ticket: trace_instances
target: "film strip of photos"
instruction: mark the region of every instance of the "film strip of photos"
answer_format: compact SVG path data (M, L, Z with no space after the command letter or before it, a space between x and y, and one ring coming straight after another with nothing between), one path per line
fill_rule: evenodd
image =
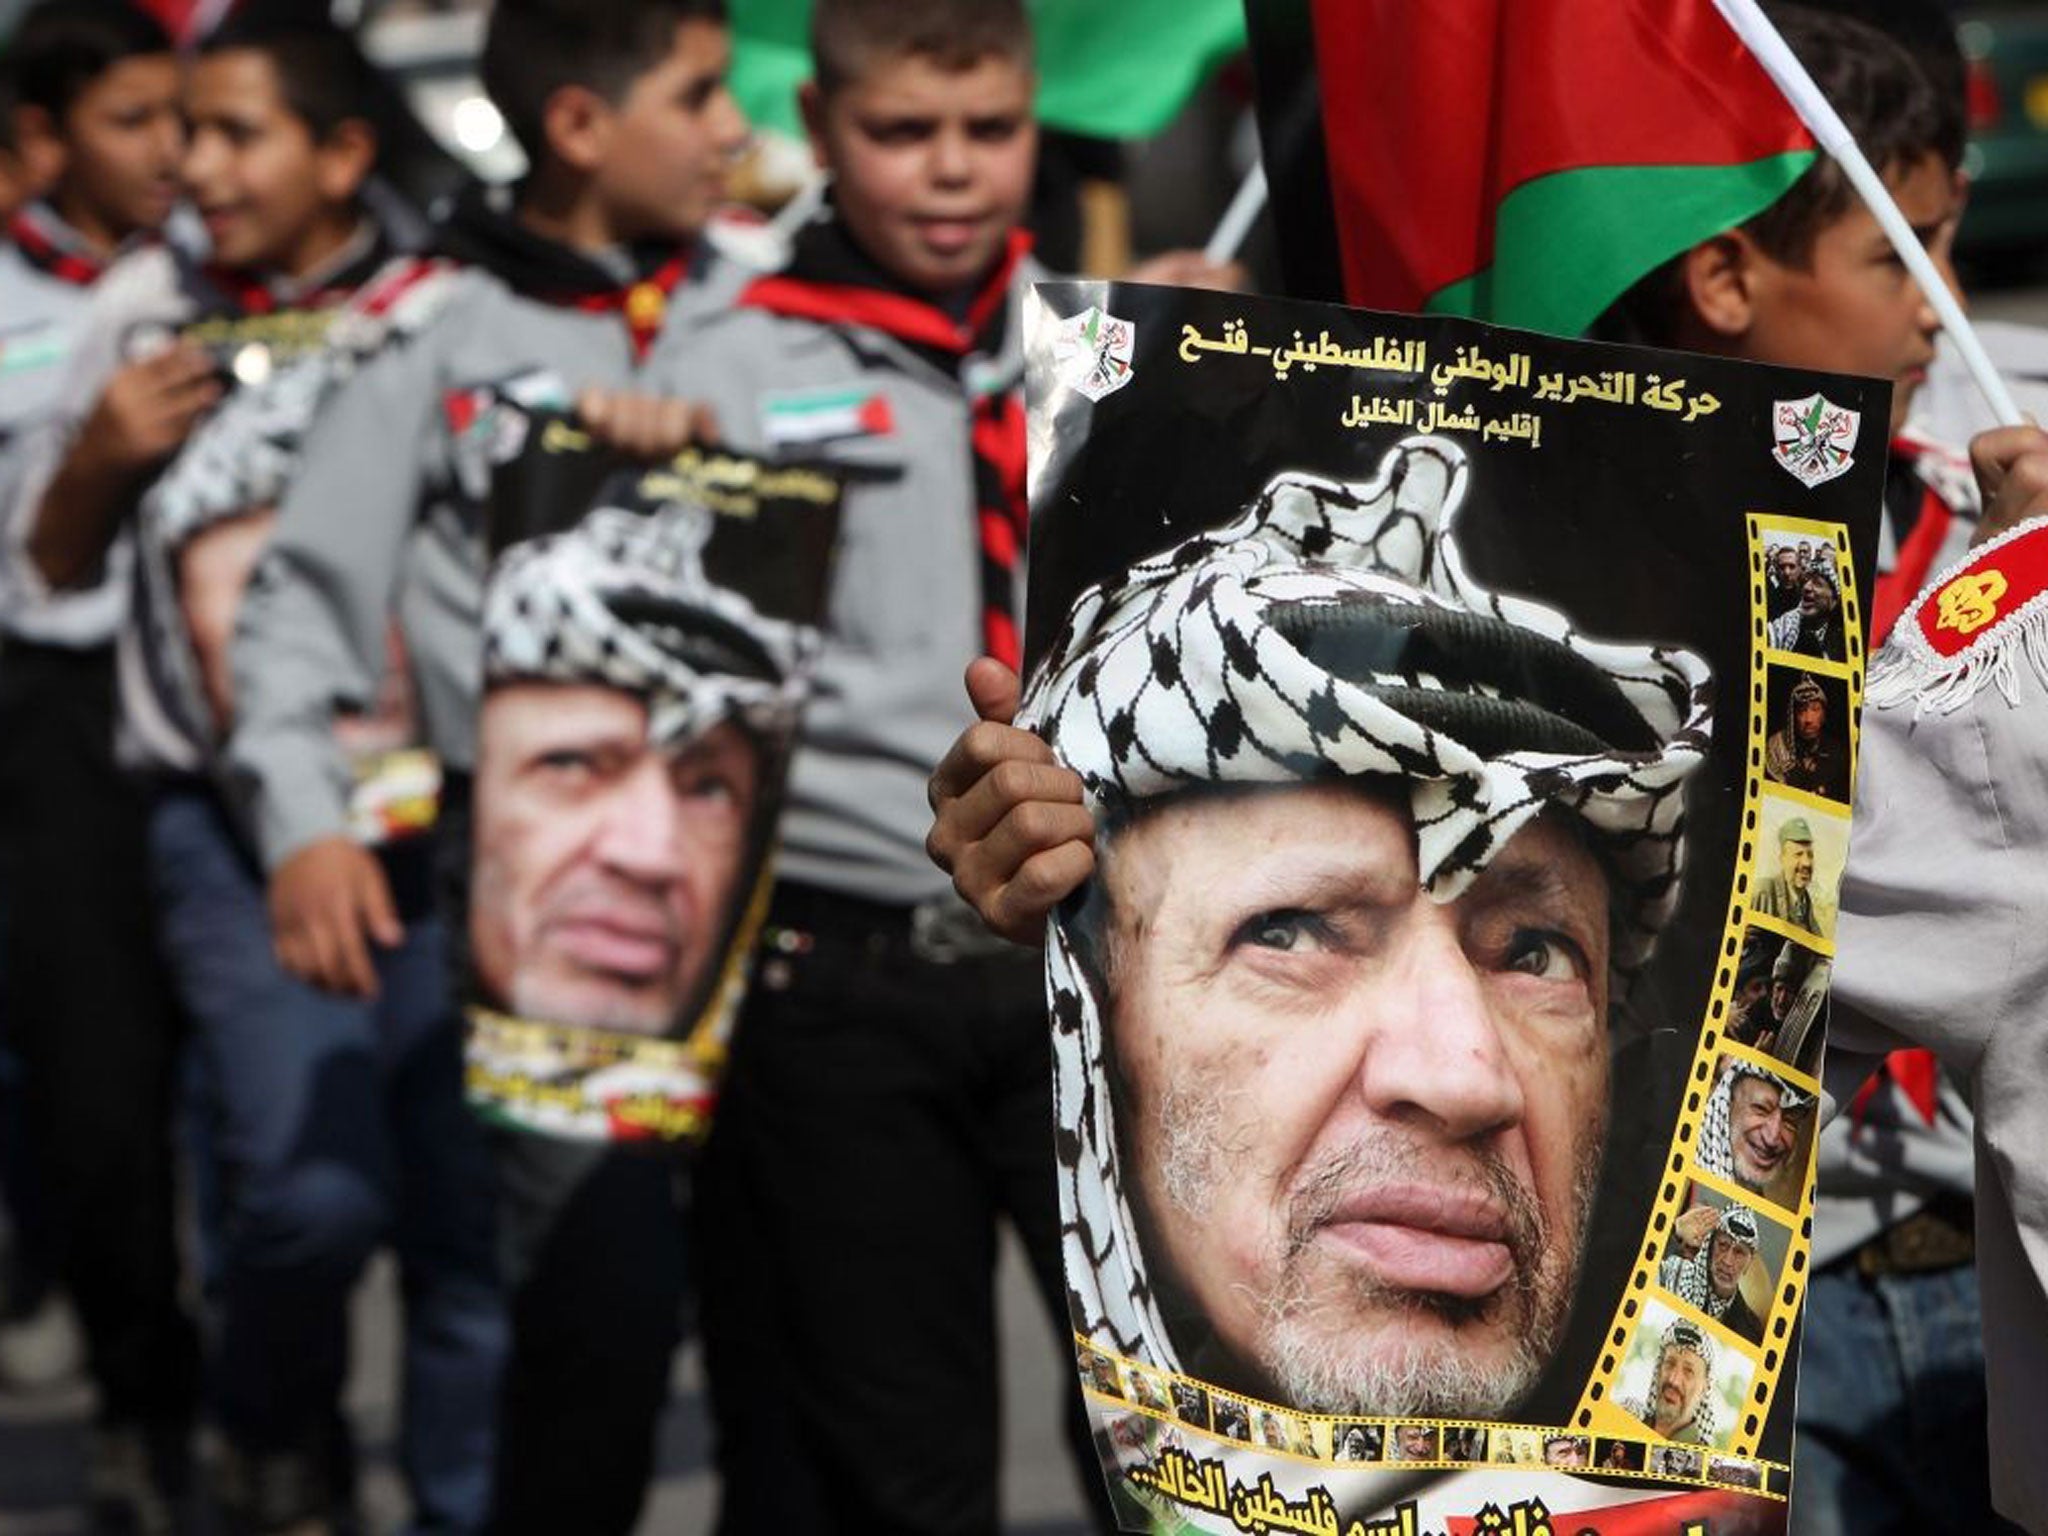
M1753 565L1750 738L1742 849L1716 983L1650 1228L1596 1372L1573 1419L1581 1432L1650 1431L1741 1458L1758 1442L1799 1313L1812 1229L1812 1161L1836 912L1849 835L1856 718L1863 678L1862 632L1847 530L1837 525L1753 513L1748 522Z
M1165 1492L1177 1502L1199 1508L1210 1483L1227 1497L1228 1481L1222 1464L1208 1458L1197 1438L1174 1445L1175 1429L1304 1461L1353 1466L1380 1465L1443 1469L1480 1466L1523 1467L1660 1478L1675 1483L1738 1490L1783 1499L1789 1491L1789 1467L1730 1452L1660 1439L1640 1424L1632 1432L1592 1433L1579 1429L1406 1418L1353 1418L1311 1415L1251 1399L1102 1350L1076 1334L1077 1362L1085 1394L1101 1402L1131 1408L1168 1428L1164 1440L1153 1447L1152 1476L1174 1482Z

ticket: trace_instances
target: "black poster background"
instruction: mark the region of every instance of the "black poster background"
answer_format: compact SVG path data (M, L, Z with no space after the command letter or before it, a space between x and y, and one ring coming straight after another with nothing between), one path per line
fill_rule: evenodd
M1459 538L1471 576L1491 590L1533 597L1565 611L1586 635L1684 645L1709 659L1719 681L1710 758L1688 782L1684 902L1625 1005L1648 1030L1618 1027L1609 1151L1582 1274L1627 1277L1661 1179L1724 940L1749 767L1752 646L1751 513L1846 524L1855 579L1869 589L1886 455L1889 386L1879 381L1546 337L1451 319L1373 313L1311 303L1122 284L1041 284L1028 346L1032 461L1026 678L1081 591L1200 530L1233 521L1276 472L1295 469L1347 481L1372 480L1385 453L1417 426L1342 424L1357 400L1436 402L1490 419L1528 412L1541 418L1540 446L1450 432L1472 461ZM1811 489L1774 459L1773 405L1818 394L1861 415L1852 468ZM1577 1306L1568 1333L1520 1423L1565 1425L1591 1374L1618 1299L1619 1283ZM1057 322L1097 307L1131 326L1127 380L1094 402L1058 379L1074 376L1053 355ZM1711 394L1718 407L1697 417L1635 405L1535 399L1541 376L1596 377L1611 371L1681 381L1684 401ZM1380 342L1425 344L1427 364L1419 376L1329 362L1326 349L1368 349ZM1429 370L1454 368L1464 347L1498 363L1528 357L1526 384L1451 375L1439 392ZM1788 1366L1755 1454L1789 1461L1793 1397ZM1247 350L1219 346L1241 322Z

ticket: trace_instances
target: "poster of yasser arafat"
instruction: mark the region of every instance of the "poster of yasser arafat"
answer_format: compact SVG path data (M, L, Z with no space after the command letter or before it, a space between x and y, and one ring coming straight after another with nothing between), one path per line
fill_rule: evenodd
M825 472L697 447L656 466L624 466L563 417L494 392L467 403L459 440L491 466L486 507L492 555L483 603L483 693L467 816L471 855L464 931L470 987L467 1079L471 1100L501 1121L580 1140L687 1140L704 1134L772 875L773 826L817 646L842 486Z
M1547 338L1466 323L1126 285L1041 286L1028 332L1032 533L1025 718L1083 778L1098 830L1094 877L1054 915L1046 962L1056 1051L1057 1152L1076 1362L1114 1496L1129 1530L1374 1535L1784 1530L1822 1028L1864 673L1859 599L1873 555L1890 401L1882 383Z

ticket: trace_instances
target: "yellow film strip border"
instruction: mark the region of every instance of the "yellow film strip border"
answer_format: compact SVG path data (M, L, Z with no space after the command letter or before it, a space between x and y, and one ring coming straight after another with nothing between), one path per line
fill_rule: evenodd
M1077 1333L1074 1337L1083 1396L1098 1407L1137 1414L1223 1447L1353 1472L1393 1465L1405 1470L1506 1470L1542 1467L1545 1442L1561 1439L1581 1441L1585 1462L1568 1470L1620 1479L1736 1490L1783 1502L1789 1486L1790 1467L1724 1450L1668 1444L1637 1425L1613 1434L1568 1427L1414 1417L1313 1415L1223 1390L1200 1380L1161 1370L1101 1348ZM1428 1432L1431 1454L1395 1456L1396 1434L1403 1428ZM1601 1466L1595 1461L1617 1443L1628 1448L1631 1467ZM1354 1428L1374 1447L1370 1456L1340 1454Z
M1654 1433L1616 1398L1615 1387L1637 1337L1660 1314L1699 1324L1716 1345L1717 1372L1708 1390L1720 1394L1732 1361L1748 1366L1738 1421L1728 1428L1725 1454L1751 1457L1761 1437L1780 1374L1790 1361L1789 1338L1803 1298L1812 1232L1814 1129L1810 1121L1792 1154L1802 1160L1796 1205L1781 1204L1701 1167L1694 1153L1718 1071L1731 1058L1763 1069L1803 1094L1818 1095L1816 1079L1726 1036L1745 931L1756 927L1831 957L1832 938L1750 910L1761 854L1773 854L1762 818L1766 797L1839 823L1845 856L1849 806L1766 781L1766 740L1777 724L1768 714L1772 665L1842 680L1849 696L1849 756L1853 773L1864 672L1861 606L1845 526L1767 514L1749 515L1751 638L1747 767L1741 839L1716 975L1661 1186L1637 1262L1615 1312L1597 1367L1571 1418L1576 1429L1605 1437ZM1667 1242L1688 1190L1694 1186L1755 1209L1758 1217L1788 1231L1789 1241L1776 1277L1761 1343L1742 1338L1658 1283ZM1766 547L1799 539L1832 549L1842 618L1843 656L1832 659L1780 651L1771 645Z

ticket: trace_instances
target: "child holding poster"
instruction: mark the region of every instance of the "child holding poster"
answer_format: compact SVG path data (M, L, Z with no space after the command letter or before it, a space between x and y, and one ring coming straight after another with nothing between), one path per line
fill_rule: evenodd
M351 824L351 773L336 719L374 701L396 615L426 740L444 769L439 838L457 885L467 883L467 805L481 701L487 506L503 399L522 412L582 410L591 429L638 457L665 458L702 431L684 405L622 406L607 395L682 348L739 281L701 237L747 129L724 84L730 44L720 0L504 0L493 9L480 67L486 88L531 162L515 198L475 187L458 202L442 232L442 258L405 263L375 285L376 313L404 315L321 406L241 610L231 654L235 718L223 757L253 825L277 954L287 971L355 1007L390 985L381 974L436 905L429 875L400 890ZM670 1208L674 1162L508 1131L497 1139L513 1285L513 1350L502 1389L497 1489L469 1488L475 1520L488 1499L500 1508L499 1530L625 1529L636 1516L652 1451L652 1420L667 1391L666 1354L611 1347L639 1324L672 1342L679 1328L683 1262ZM445 991L425 1032L440 1102L459 1113L461 1022ZM582 1213L615 1204L656 1217L609 1224L606 1247L585 1242ZM449 1206L488 1226L490 1198L472 1177L449 1191ZM585 1286L625 1272L634 1282L592 1305Z
M1022 299L1038 270L1019 225L1031 186L1036 144L1030 23L1017 0L822 0L812 18L816 78L800 99L816 155L833 176L830 212L798 233L790 263L752 286L670 382L677 394L707 400L735 446L844 465L851 477L815 695L796 754L760 978L736 1030L731 1073L697 1182L704 1329L724 1488L723 1530L983 1530L996 1524L995 1342L990 1270L998 1218L1015 1225L1049 1309L1060 1307L1057 1220L1042 1154L1049 1109L1042 995L1035 962L987 936L924 858L925 776L949 741L958 671L976 652L1016 655L1023 512ZM1184 255L1162 259L1182 279L1229 275Z

